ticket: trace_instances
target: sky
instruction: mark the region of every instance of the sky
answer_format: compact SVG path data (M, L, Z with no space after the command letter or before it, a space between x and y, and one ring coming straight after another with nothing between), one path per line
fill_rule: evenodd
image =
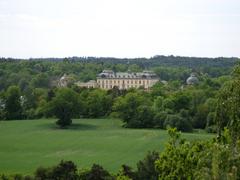
M97 56L98 57L117 57L121 58L128 57L150 57L156 55L172 55L189 56L212 57L240 57L240 0L0 0L0 57L28 58L45 57Z

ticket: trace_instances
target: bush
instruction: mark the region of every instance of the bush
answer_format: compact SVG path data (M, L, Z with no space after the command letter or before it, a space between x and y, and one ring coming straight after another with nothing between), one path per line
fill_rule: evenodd
M148 152L147 156L141 161L140 160L137 164L137 170L136 175L137 173L137 179L142 180L157 180L158 178L158 173L155 168L155 162L158 158L159 160L159 153L155 151L151 152Z
M167 117L167 113L163 111L161 112L160 112L156 114L155 115L153 119L154 125L155 128L159 128L163 129L164 127L164 123Z
M122 166L118 174L117 175L117 180L125 180L136 179L136 172L134 172L132 168L126 165L122 165Z
M77 166L71 161L61 161L60 164L53 168L52 173L52 177L55 179L66 179L73 180L78 179L77 168Z
M209 133L217 133L217 126L215 125L210 126L206 127L206 131Z
M51 168L46 168L40 167L36 170L35 174L35 178L38 179L42 180L49 179L65 179L74 180L79 178L77 171L77 168L75 164L71 161L61 161L58 165Z
M105 170L102 166L95 164L93 164L93 165L89 171L84 173L84 177L82 173L81 179L82 177L82 180L112 180L114 179L110 174L109 172Z
M134 124L130 122L132 127L146 128L150 128L154 126L153 121L153 115L154 115L152 110L150 106L142 105L137 108L136 115L133 117L135 124Z
M199 171L198 166L199 159L203 157L207 153L203 153L205 149L209 148L208 147L208 144L204 142L198 142L190 143L180 138L180 133L177 132L175 127L175 129L169 129L168 132L171 138L168 143L165 150L161 153L158 160L157 159L155 163L156 165L156 169L159 174L159 179L194 179L194 173Z
M186 119L182 118L179 114L175 115L168 115L164 123L164 127L165 129L169 127L173 128L175 127L179 130L185 132L190 132L192 131L192 127L190 122Z

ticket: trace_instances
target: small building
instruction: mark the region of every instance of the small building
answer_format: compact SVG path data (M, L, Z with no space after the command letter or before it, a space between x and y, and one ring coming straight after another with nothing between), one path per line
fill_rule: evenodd
M92 88L97 88L98 86L97 82L95 80L91 80L87 82L80 82L80 81L75 83L75 85L80 86L78 87Z
M120 89L139 88L141 87L147 90L160 80L154 72L150 71L136 72L137 73L131 72L114 72L111 70L104 70L104 71L97 75L97 81L98 87L99 87L103 89L112 89L113 87L117 87Z
M65 73L60 79L58 82L58 87L67 87L70 81L70 79Z
M189 76L191 77L188 77L186 81L187 85L194 85L199 83L199 81L195 74L193 73Z

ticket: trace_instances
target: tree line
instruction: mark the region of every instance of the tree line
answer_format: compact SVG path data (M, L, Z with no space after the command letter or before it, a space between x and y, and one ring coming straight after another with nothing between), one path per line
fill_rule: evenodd
M56 86L56 81L65 73L73 79L73 81L87 81L92 79L96 79L96 75L105 69L110 69L123 72L129 70L133 72L137 72L145 70L153 70L162 80L171 81L178 81L183 83L192 71L194 71L202 75L214 78L230 74L232 68L238 60L237 58L218 58L214 59L208 58L201 58L179 57L171 57L173 56L166 57L158 56L148 59L127 59L105 58L96 58L92 57L84 58L79 58L75 57L71 58L65 58L54 60L54 58L21 60L0 58L0 91L5 90L10 86L15 85L20 87L21 91L24 91L28 88L42 88L47 89Z
M6 91L0 92L0 117L2 120L23 119L37 119L47 117L54 117L58 118L58 124L63 127L71 124L71 118L90 118L113 117L122 119L125 127L134 128L156 128L167 129L167 127L176 127L178 130L190 132L194 129L205 129L209 132L217 132L215 120L217 98L216 97L217 93L225 81L231 81L231 76L222 76L218 78L211 78L207 76L202 76L198 85L191 86L185 85L177 81L169 81L166 85L160 82L154 85L149 92L141 88L137 89L119 90L117 87L110 90L80 88L73 84L65 88L52 88L48 89L42 88L34 88L28 87L23 90L18 86L9 86Z

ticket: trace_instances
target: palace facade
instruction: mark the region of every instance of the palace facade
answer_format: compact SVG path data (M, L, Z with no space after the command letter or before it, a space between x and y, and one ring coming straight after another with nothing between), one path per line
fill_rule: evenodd
M103 89L112 89L113 87L117 87L120 89L138 88L142 87L142 88L147 90L153 86L153 85L159 81L159 79L156 74L151 71L146 71L134 73L135 72L115 72L111 70L104 70L102 73L98 74L97 79L97 86Z

